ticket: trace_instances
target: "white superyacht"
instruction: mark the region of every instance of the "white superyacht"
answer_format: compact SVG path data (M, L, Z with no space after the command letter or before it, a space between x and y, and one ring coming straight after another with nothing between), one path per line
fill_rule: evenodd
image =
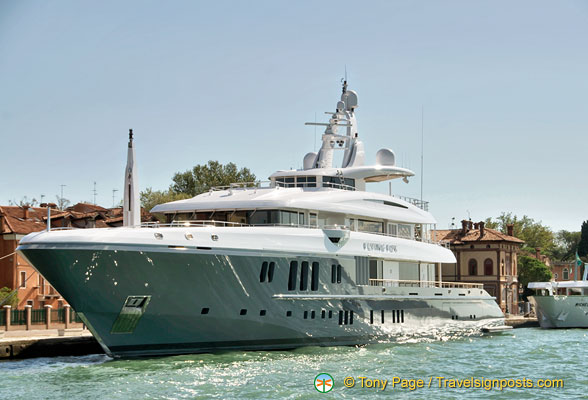
M588 328L588 282L586 274L587 269L582 280L567 281L533 282L528 283L528 288L535 290L535 295L529 297L530 301L534 305L540 327L545 329L556 328Z
M164 215L168 222L107 229L54 230L31 234L22 239L18 249L76 310L108 354L117 357L189 353L233 349L283 349L304 346L358 345L438 332L463 332L502 324L505 318L495 301L480 285L442 282L441 263L455 263L453 252L435 242L430 233L436 221L427 210L427 202L364 191L367 183L414 176L410 170L396 166L394 153L388 149L378 150L375 165L364 165L364 145L359 139L355 114L358 106L357 94L344 83L342 95L325 126L320 152L305 155L302 170L282 170L271 175L269 183L237 184L203 193L194 198L158 205L151 212ZM134 182L125 192L125 212L138 193ZM333 166L334 151L343 151L342 166Z

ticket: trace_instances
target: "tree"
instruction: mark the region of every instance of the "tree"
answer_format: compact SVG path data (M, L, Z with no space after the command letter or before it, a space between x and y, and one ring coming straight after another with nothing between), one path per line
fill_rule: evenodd
M9 205L13 206L17 206L21 207L25 206L34 207L38 205L38 201L34 198L33 197L30 201L27 196L25 196L18 201L14 200L9 200Z
M156 205L168 202L189 198L190 196L186 194L182 193L176 193L171 190L163 191L155 191L150 187L143 191L140 192L140 201L142 207L149 211Z
M511 214L503 212L495 221L491 218L487 218L484 225L491 229L496 229L506 234L508 230L507 226L513 224L513 235L518 238L525 241L526 245L532 248L541 248L544 253L550 255L554 247L554 234L550 228L542 225L541 221L537 222L525 215L521 218Z
M588 220L582 223L581 232L581 236L578 245L577 249L579 257L586 257L588 254Z
M69 206L71 202L67 199L58 195L56 195L57 202L57 206L59 210L63 210Z
M4 287L0 289L0 306L7 305L9 305L13 307L13 308L17 307L19 301L18 297L17 292L7 287Z
M572 232L564 230L561 230L555 234L555 246L552 252L553 258L560 261L567 261L575 259L575 253L578 247L578 244L580 240L581 232Z
M522 255L518 257L518 279L519 283L524 289L522 296L524 301L527 301L527 296L532 295L533 291L527 287L529 282L546 282L551 280L552 276L550 268L538 260L532 257Z
M176 173L173 178L173 183L170 188L174 193L182 193L190 196L194 196L207 191L214 186L226 186L232 183L247 183L256 181L256 176L247 168L243 168L239 169L234 163L222 164L217 161L210 160L207 164L194 166L192 170L188 170L182 173Z

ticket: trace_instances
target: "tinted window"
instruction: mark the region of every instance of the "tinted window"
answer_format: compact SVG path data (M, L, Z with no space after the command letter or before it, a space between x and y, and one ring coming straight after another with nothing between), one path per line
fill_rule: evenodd
M307 290L308 282L309 263L305 261L303 262L302 263L301 273L300 286L300 290Z
M288 290L294 290L296 289L297 269L297 265L298 265L297 261L291 261L290 266L289 277L288 286Z

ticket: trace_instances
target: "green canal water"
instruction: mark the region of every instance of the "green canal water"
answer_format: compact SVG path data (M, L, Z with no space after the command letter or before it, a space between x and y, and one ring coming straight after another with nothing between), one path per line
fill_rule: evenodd
M391 396L395 398L482 399L588 398L588 330L543 330L536 328L526 328L500 334L413 341L408 340L403 343L369 345L364 347L305 348L292 351L252 352L232 352L127 360L113 360L103 355L45 358L0 362L0 399L141 399L244 398L248 399L315 398L369 398ZM564 388L509 388L499 389L439 387L438 377L449 379L532 379L535 384L540 379L563 379ZM314 379L320 373L328 373L334 378L334 388L328 393L319 393L314 387ZM391 385L394 377L401 379L423 379L425 387L412 390ZM389 380L385 389L361 387L360 377ZM355 387L348 388L342 383L347 376L355 379ZM448 381L442 381L449 386L455 381Z

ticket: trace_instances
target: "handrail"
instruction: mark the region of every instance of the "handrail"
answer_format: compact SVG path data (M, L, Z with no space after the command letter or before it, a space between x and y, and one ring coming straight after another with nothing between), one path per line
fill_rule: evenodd
M392 194L391 196L407 202L425 211L428 211L429 202L419 199L398 195Z
M483 284L473 283L456 282L430 281L408 280L380 279L369 279L369 286L377 286L400 287L428 287L451 288L462 288L483 289Z
M348 226L342 225L332 225L324 226L295 224L281 224L277 223L267 224L249 224L227 221L205 220L187 220L185 221L174 221L170 223L150 222L145 222L141 224L141 227L146 228L158 228L181 227L266 227L284 227L295 228L318 229L337 229L350 230ZM395 237L410 240L439 245L446 247L440 242L436 242L430 239L412 238L380 232L357 231L356 232L389 237Z

